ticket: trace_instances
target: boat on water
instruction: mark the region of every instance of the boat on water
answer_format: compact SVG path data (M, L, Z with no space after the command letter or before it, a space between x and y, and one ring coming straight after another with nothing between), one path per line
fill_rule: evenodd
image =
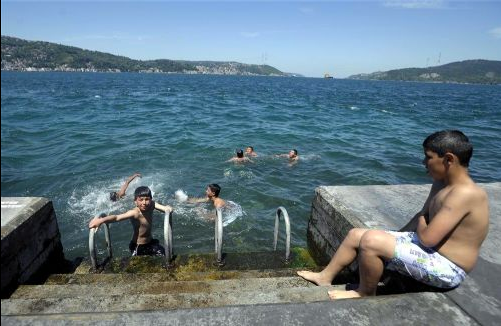
M333 79L333 76L329 75L331 74L326 73L325 75L324 73L324 78L327 79Z

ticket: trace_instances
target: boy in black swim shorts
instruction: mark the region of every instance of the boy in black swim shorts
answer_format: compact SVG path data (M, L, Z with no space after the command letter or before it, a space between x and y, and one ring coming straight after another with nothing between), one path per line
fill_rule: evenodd
M142 186L135 189L134 198L135 208L119 215L111 215L100 218L95 216L89 223L89 228L94 228L98 227L103 223L116 222L129 219L133 227L133 235L129 247L133 256L138 255L165 255L165 249L160 245L158 240L152 238L153 213L155 209L166 213L172 211L172 207L167 205L162 205L153 201L151 191L148 187Z

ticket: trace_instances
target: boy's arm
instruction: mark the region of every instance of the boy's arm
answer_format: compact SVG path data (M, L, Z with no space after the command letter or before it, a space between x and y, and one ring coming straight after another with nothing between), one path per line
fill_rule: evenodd
M418 220L420 216L423 216L422 212L420 211L403 227L398 231L403 232L414 232L417 230Z
M136 215L136 210L131 210L127 212L122 214L116 215L109 215L101 218L99 217L94 217L89 223L89 228L98 228L101 224L105 223L109 223L116 222L135 217Z
M135 179L137 177L141 177L141 174L139 173L135 173L135 174L129 177L122 186L118 193L117 192L118 196L122 197L124 196L129 185L131 181Z
M190 197L192 198L188 198L187 201L189 203L205 203L209 201L209 198L208 197L202 198L198 198Z
M173 210L173 208L171 206L167 205L163 205L156 202L155 203L155 209L161 211L165 213L169 212L167 211L172 212Z
M426 221L428 221L429 215L429 207L430 203L433 198L444 186L443 182L438 182L438 181L433 183L427 198L423 206L419 212L415 214L413 218L404 226L398 231L403 232L415 232L417 229L419 218L424 215Z
M445 198L439 211L438 211L428 224L423 216L419 217L417 229L416 231L420 240L421 244L427 247L433 247L439 244L461 221L469 212L473 204L473 197L470 189L457 188L450 191Z

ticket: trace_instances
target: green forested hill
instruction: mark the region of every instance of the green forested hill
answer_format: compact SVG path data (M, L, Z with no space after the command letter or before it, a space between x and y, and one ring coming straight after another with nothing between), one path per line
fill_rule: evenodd
M439 66L424 68L413 68L399 69L382 72L378 72L367 74L360 74L347 77L350 79L378 80L392 80L415 81L440 82L469 83L478 83L501 84L501 61L479 60L465 60L467 61L455 62Z
M35 71L104 71L127 72L160 72L222 74L247 75L286 75L276 68L266 65L245 64L236 62L182 61L164 59L143 61L96 51L82 49L75 47L40 41L29 41L7 36L1 36L1 70Z

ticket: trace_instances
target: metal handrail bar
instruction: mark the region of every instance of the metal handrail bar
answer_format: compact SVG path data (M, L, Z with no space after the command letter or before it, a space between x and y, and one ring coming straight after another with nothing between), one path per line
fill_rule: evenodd
M95 232L96 234L99 228L93 228L89 230L89 251L91 263L94 270L96 270L98 265L96 250L95 237ZM105 239L107 244L108 258L109 259L113 258L112 257L112 247L110 234L109 229L108 223L104 223L100 225L102 225L104 229L105 235ZM101 218L107 215L103 213L98 216Z
M221 208L217 208L216 210L215 231L215 250L217 262L218 264L222 264L222 256L223 234L223 229L222 212Z
M167 265L168 266L169 266L173 256L172 234L172 211L167 211L169 212L165 212L164 225L164 232L165 254L165 258Z
M290 258L290 241L291 237L290 230L290 221L289 216L285 208L281 206L277 208L275 221L274 238L274 250L276 251L278 239L278 232L280 215L283 215L285 221L286 233L286 248L285 261L288 262Z

